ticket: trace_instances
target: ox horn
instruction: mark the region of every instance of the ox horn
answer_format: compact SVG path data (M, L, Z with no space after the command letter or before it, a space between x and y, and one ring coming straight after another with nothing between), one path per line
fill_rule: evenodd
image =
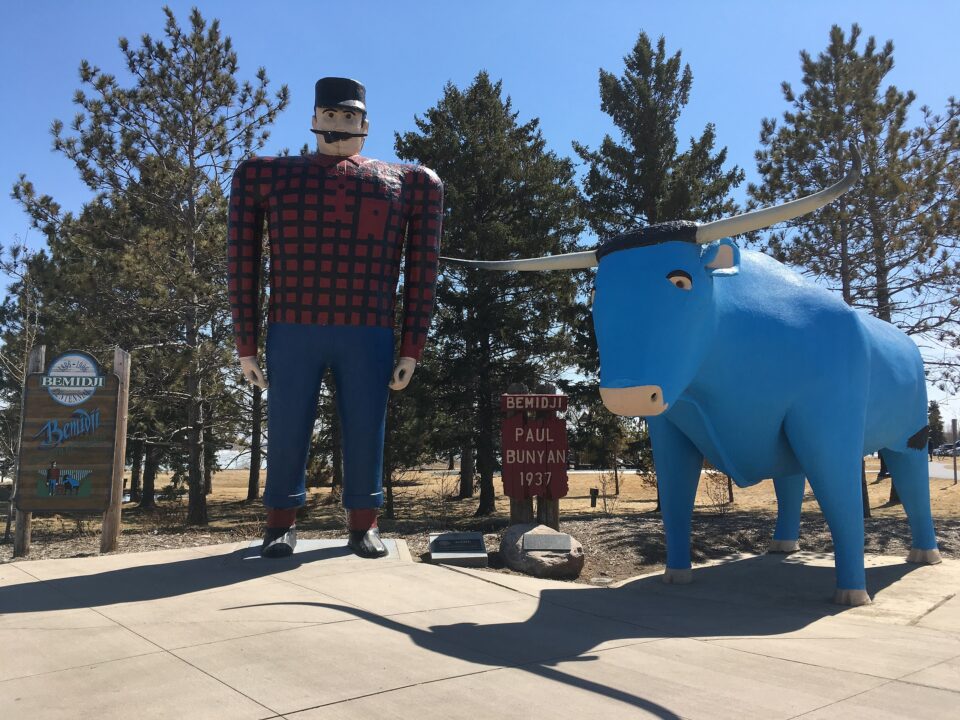
M486 270L513 271L547 271L585 269L597 266L598 262L595 251L591 250L564 254L525 259L493 261L465 260L456 258L442 257L440 259L456 265Z
M860 177L861 165L861 158L855 147L851 143L850 150L852 162L850 170L843 179L831 186L814 194L775 206L761 209L700 225L696 232L696 242L702 244L709 243L715 240L754 231L810 213L828 204L848 191Z

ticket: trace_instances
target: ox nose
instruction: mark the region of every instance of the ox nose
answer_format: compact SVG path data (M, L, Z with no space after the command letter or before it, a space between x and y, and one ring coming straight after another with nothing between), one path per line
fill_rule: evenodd
M614 414L625 416L656 416L667 410L667 405L664 401L662 389L656 385L644 385L620 388L600 388L601 399L606 407Z

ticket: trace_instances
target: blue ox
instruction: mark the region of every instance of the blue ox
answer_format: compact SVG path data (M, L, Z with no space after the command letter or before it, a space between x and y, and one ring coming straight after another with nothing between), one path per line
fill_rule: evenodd
M891 325L850 308L838 298L761 253L742 251L728 238L811 212L846 192L859 176L860 158L854 153L853 168L843 180L821 192L786 204L700 225L688 222L664 223L608 239L590 251L523 260L485 261L447 260L471 267L498 270L562 270L597 266L593 318L601 358L600 393L606 408L622 416L646 416L652 443L667 544L665 582L684 583L691 581L690 530L694 503L704 457L743 487L773 477L779 510L771 551L789 552L797 549L805 476L808 480L832 532L837 584L835 602L854 606L871 602L865 586L861 475L862 455L881 451L909 519L913 539L908 561L933 564L940 561L931 515L926 451L927 405L923 362L913 341Z

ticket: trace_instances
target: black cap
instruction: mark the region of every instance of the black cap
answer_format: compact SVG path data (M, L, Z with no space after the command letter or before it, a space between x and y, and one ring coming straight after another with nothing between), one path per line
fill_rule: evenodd
M317 81L315 87L315 107L334 107L359 110L366 113L365 96L365 88L363 84L353 79L333 77L325 77Z

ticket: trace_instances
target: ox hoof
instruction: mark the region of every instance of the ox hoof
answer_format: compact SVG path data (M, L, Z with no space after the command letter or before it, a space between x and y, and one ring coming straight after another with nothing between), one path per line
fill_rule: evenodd
M854 607L864 605L872 604L872 600L866 590L854 589L836 589L833 601L835 604Z
M791 553L799 551L799 545L798 540L782 540L772 539L768 548L768 553Z
M666 584L689 584L692 580L692 569L680 569L666 568L662 577L663 582Z
M921 564L937 564L942 562L942 558L938 549L923 550L915 548L911 548L907 558L907 562Z

